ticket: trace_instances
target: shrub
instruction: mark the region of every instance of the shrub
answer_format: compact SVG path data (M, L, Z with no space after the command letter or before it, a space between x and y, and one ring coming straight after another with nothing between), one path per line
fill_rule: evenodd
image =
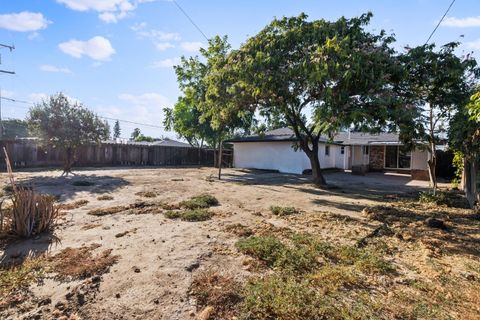
M210 212L206 210L200 209L195 209L193 210L187 210L182 212L181 215L181 219L184 221L196 222L199 221L205 221L211 219L211 218L213 214Z
M445 192L437 191L435 195L431 192L426 191L428 192L421 192L419 196L419 202L422 203L439 205L448 204L448 201L447 196Z
M335 262L344 265L353 265L357 271L368 274L380 273L384 274L393 271L393 268L391 264L383 259L378 253L368 250L368 248L358 248L354 246L349 246L345 245L345 246L332 247L328 253L329 257Z
M165 217L171 219L176 219L181 217L181 213L178 211L169 210L164 213Z
M309 282L305 280L297 281L291 278L286 278L274 275L252 281L246 285L244 292L244 300L241 312L241 318L245 319L268 320L272 319L283 320L324 319L338 319L338 312L334 306L334 302L332 298L322 295L312 288Z
M236 243L236 247L243 253L252 256L265 262L269 266L273 266L279 257L285 249L285 245L276 238L272 236L256 236L240 240Z
M299 212L296 208L292 207L291 207L272 206L270 208L272 214L279 216L285 216L299 213Z
M18 188L13 193L11 213L11 231L16 235L22 237L30 237L53 229L58 215L58 208L54 207L55 198L51 196L39 194L30 189Z
M204 194L197 196L193 197L188 200L182 201L179 206L189 209L191 209L208 208L212 206L215 206L219 204L218 200L213 196L208 194Z
M75 186L93 186L94 184L93 182L85 180L76 180L72 182L72 185Z

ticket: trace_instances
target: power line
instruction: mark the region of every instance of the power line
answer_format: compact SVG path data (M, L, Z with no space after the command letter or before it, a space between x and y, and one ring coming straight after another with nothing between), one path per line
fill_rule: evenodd
M165 127L163 126L138 122L110 117L103 116L97 114L99 118L105 119L108 120L116 121L118 120L120 122L133 124L137 125L150 127L164 129ZM10 102L34 105L34 104L35 103L26 101L13 99L4 97L0 98ZM28 107L20 106L16 106L23 109L31 109Z
M207 41L207 43L209 39L208 38L205 34L193 20L185 11L175 0L172 0L172 1L177 7L187 18L192 24L202 35Z
M428 43L444 19L448 13L455 2L457 0L452 0L452 1L442 17L430 35L424 45L428 44Z

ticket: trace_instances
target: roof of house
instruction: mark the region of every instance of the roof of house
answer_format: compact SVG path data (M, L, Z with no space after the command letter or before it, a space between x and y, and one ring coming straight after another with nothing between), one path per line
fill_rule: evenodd
M329 139L326 137L321 137L319 142L327 142L346 145L356 145L379 144L401 144L399 140L399 135L394 133L383 133L373 134L357 132L339 132L333 139ZM254 135L232 139L228 142L238 143L243 142L267 142L290 141L298 141L292 129L288 128L281 128L265 132L263 135Z
M145 141L134 141L122 139L123 140L109 140L103 141L103 143L108 144L130 144L134 145L155 146L159 146L180 147L185 147L190 148L191 146L190 144L174 140L167 138L164 139L151 142Z

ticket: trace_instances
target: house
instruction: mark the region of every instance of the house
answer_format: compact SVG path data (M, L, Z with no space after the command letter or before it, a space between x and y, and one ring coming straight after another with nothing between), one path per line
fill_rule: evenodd
M410 151L405 149L399 139L398 133L385 133L373 134L354 132L341 132L332 139L321 137L319 144L319 156L321 168L326 169L352 170L353 173L364 173L368 171L392 171L406 173L410 173L413 179L428 180L427 161L428 151L417 149ZM264 134L244 137L228 140L233 144L234 152L234 166L238 168L246 168L276 170L280 172L301 174L311 169L310 161L301 149L293 147L297 139L291 129L286 128L269 131Z

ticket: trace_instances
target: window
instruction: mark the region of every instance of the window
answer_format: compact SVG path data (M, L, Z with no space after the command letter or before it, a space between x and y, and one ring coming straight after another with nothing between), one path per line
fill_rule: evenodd
M340 154L344 155L345 153L345 148L343 145L340 150Z
M368 155L369 153L369 146L362 146L362 150L364 155Z
M411 162L411 152L401 146L385 146L385 168L406 169L410 168Z
M329 156L330 152L330 146L326 145L328 146L325 146L325 155L328 156Z

